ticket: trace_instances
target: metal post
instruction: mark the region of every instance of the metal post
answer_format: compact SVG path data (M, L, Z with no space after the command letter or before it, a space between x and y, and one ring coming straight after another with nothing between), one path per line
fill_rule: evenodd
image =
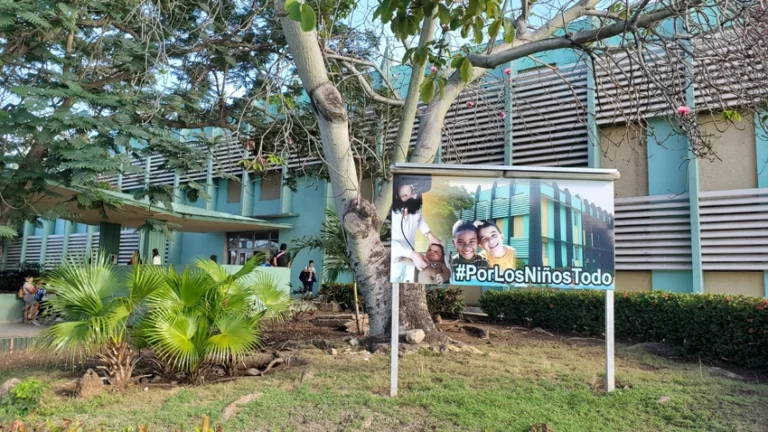
M360 319L359 314L358 296L357 287L357 283L356 278L353 283L354 296L355 308L355 315L357 335L361 335Z
M615 369L614 346L614 290L606 290L606 299L605 306L606 330L605 334L606 348L606 392L611 392L615 390Z
M398 370L399 338L399 284L395 282L392 286L392 303L391 326L391 366L390 389L390 396L393 397L397 396L398 390Z

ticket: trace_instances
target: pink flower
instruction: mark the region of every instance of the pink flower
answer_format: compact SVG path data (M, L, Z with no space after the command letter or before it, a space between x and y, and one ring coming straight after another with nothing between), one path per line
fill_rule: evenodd
M506 118L507 115L506 112L502 112L504 111L498 113L499 116L502 120Z
M466 102L466 106L469 108L472 108L474 106L474 102L470 100Z
M508 76L512 74L512 72L511 68L507 68L504 70L504 74L508 75Z
M755 329L754 331L754 328L749 328L748 332L750 333L754 333Z
M691 113L691 108L687 106L679 106L677 109L677 111L680 115L685 116Z
M433 73L433 74L437 72L438 70L439 69L435 66L432 66L430 69L431 73Z

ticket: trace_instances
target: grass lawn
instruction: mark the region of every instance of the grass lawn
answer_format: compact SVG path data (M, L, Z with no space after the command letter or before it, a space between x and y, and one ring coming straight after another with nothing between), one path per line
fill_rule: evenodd
M460 352L437 353L423 349L401 359L401 395L394 399L387 397L389 386L389 356L358 351L346 352L340 334L326 336L340 346L336 357L307 345L300 353L311 361L308 365L277 370L268 376L193 387L136 387L125 393L106 393L91 400L78 400L64 394L60 389L75 376L72 372L22 359L0 358L0 379L34 377L44 380L49 386L39 411L24 421L29 424L68 419L82 422L88 430L120 430L126 426L149 425L149 431L193 430L205 413L225 431L390 431L453 430L528 431L534 424L545 423L556 431L768 431L768 388L756 374L737 370L752 382L748 383L710 376L704 364L669 360L618 346L616 365L619 390L607 396L599 391L604 364L602 344L529 334L496 326L489 344L456 332L448 335L472 344L484 354ZM222 423L222 410L236 399L255 392L264 394L259 398L242 406L238 414ZM300 385L301 374L309 368L314 375ZM664 395L672 398L664 404L658 402Z

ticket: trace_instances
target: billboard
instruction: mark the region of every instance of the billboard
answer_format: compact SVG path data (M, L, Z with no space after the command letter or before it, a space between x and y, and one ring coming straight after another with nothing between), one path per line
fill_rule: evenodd
M391 282L396 283L442 284L499 287L539 287L614 290L614 196L612 179L582 179L570 169L569 175L546 177L540 173L528 179L519 175L508 177L502 171L495 177L463 175L452 176L450 170L443 170L439 175L395 172L393 205L391 215L392 249Z

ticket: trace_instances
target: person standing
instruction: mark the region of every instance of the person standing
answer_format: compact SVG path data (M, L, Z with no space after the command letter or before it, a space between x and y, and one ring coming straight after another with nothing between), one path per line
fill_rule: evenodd
M289 267L290 261L290 255L287 251L287 244L281 244L279 252L273 257L272 262L273 267Z
M215 255L211 255L210 258L210 260L216 263L217 263L217 256Z
M35 318L40 304L36 301L37 288L33 283L34 279L30 276L25 278L25 282L22 287L23 299L25 304L23 312L23 323L30 323L39 326L39 324Z
M129 265L138 264L142 264L142 260L141 259L139 250L137 249L138 250L134 250L132 255L128 263Z
M155 265L160 265L162 264L161 257L160 257L158 249L157 250L156 248L152 250L152 264Z
M301 271L300 279L303 284L303 289L300 293L306 293L311 295L313 292L313 286L316 280L316 271L314 267L314 261L310 260L307 266Z

